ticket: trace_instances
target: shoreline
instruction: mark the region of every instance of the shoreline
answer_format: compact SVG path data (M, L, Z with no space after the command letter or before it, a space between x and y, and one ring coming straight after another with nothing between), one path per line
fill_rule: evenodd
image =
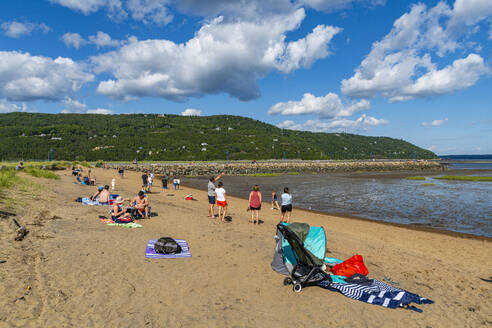
M299 207L295 207L295 210L305 211L306 212L321 215L328 217L335 217L344 219L348 219L379 224L386 226L390 226L408 229L409 230L427 232L468 239L492 242L492 237L476 235L472 234L437 228L430 227L430 226L414 224L407 224L371 219L356 215L336 212L327 212ZM189 189L203 192L207 192L206 188L203 189L190 186L185 183L181 183L181 186L184 186ZM247 201L249 198L235 195L229 195L232 197ZM263 204L268 204L269 207L271 203L263 201Z

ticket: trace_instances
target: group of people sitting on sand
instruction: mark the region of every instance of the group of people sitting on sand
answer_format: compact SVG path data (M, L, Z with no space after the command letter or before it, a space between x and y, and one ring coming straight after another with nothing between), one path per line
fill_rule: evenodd
M96 183L96 179L95 175L91 175L91 169L88 169L88 173L86 176L82 176L83 169L81 167L77 167L73 166L72 169L72 173L76 178L76 183L84 185L95 185Z
M225 175L221 173L215 177L210 177L207 188L208 194L208 217L215 218L214 209L214 205L217 204L218 210L218 217L221 222L225 221L228 205L226 195L226 191L222 182L218 182L216 187L215 182ZM271 199L272 209L281 209L280 221L283 222L289 223L290 221L292 210L292 196L289 192L289 188L285 187L281 197L281 206L279 206L277 195L275 190L272 191L272 201ZM261 210L262 196L258 185L254 185L248 199L249 205L247 210L251 212L251 223L256 224L260 224L259 211Z
M113 203L111 211L112 220L115 221L127 218L131 218L132 214L132 209L137 210L138 216L144 219L150 218L150 209L149 202L148 198L143 190L140 190L136 196L132 199L127 207L123 207L124 199L120 196L117 197Z

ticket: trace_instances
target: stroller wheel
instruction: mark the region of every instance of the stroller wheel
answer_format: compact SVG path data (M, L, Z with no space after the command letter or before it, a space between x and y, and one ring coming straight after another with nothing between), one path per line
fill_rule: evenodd
M284 286L286 286L290 284L292 284L292 279L288 277L286 278L285 278L283 282Z
M295 285L294 283L293 290L293 291L297 293L301 292L302 288L302 285L300 283L296 283Z

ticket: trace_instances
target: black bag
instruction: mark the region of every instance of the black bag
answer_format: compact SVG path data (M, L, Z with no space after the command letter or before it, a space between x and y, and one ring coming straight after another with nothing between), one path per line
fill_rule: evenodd
M168 237L162 237L158 239L154 245L154 249L156 253L163 254L177 254L181 253L182 250L180 245L172 238Z
M131 215L131 219L135 221L136 220L143 219L143 216L142 216L137 208L130 208L126 211L129 212Z

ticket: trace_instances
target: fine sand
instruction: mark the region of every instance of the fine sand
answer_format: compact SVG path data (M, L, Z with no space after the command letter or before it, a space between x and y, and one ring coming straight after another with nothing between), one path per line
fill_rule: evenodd
M95 187L75 185L69 171L60 171L61 179L57 181L25 177L43 186L32 193L22 193L15 198L18 203L18 220L31 231L23 242L15 242L12 223L6 219L0 219L0 327L481 327L492 326L492 284L489 280L492 275L492 241L486 238L468 238L316 213L294 209L292 220L325 227L327 235L327 256L345 259L355 254L363 255L371 277L381 280L386 276L399 283L400 287L434 300L435 304L417 306L423 310L422 314L402 309L393 310L352 300L340 294L317 287L306 288L300 293L293 293L291 286L283 286L283 277L270 268L275 244L273 237L280 214L265 203L260 214L264 223L258 226L248 223L247 200L229 197L229 213L233 222L223 223L207 217L207 192L186 188L161 192L160 181L156 181L153 193L149 197L153 212L159 212L157 217L139 222L145 227L137 229L106 226L97 217L108 213L108 207L86 206L72 201L72 197L84 197L95 191ZM146 241L164 236L188 240L192 258L158 260L145 258ZM98 183L110 184L111 178L116 177L116 192L126 197L134 196L141 184L140 174L128 171L121 180L114 170L95 169ZM184 195L192 193L197 201L184 200Z

